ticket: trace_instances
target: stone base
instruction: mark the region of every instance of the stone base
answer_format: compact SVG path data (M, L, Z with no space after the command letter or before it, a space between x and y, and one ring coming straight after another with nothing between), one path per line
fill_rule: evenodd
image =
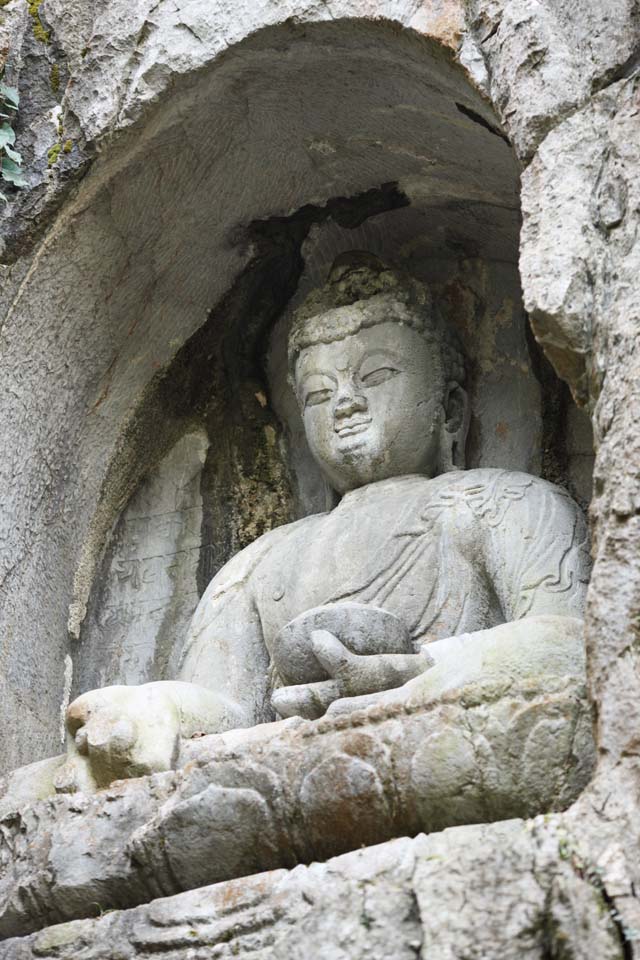
M560 815L528 821L514 820L488 825L458 827L413 839L402 838L292 870L277 870L189 891L128 910L107 911L95 919L76 920L0 944L0 960L123 960L151 956L168 960L204 960L245 956L262 960L398 960L454 960L528 960L567 956L612 960L622 955L620 934L594 875L590 873Z
M180 770L117 783L93 795L67 794L22 806L0 817L0 937L19 937L56 924L94 915L97 910L125 910L188 890L267 871L320 861L399 837L436 832L459 825L498 822L566 809L587 785L592 767L591 716L580 678L546 678L543 692L541 679L508 684L471 685L431 703L382 705L336 717L245 732L248 739L233 746L226 735L196 742L193 759Z

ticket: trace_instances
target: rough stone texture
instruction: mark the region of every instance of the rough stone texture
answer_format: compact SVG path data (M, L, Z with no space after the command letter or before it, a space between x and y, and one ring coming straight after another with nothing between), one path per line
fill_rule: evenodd
M243 747L239 730L235 747L223 736L196 743L184 771L121 782L93 796L61 796L5 815L0 824L0 936L18 935L61 920L90 915L95 901L104 909L131 905L240 874L319 859L399 835L438 830L454 824L497 820L566 808L588 782L592 769L591 720L579 679L546 677L508 683L507 679L471 686L425 707L416 694L413 702L299 724L282 732L274 725L261 742L258 727Z
M467 960L540 960L565 956L569 944L572 956L619 960L625 943L598 874L580 852L579 841L557 817L533 822L512 821L491 826L463 826L432 836L398 840L289 872L281 870L185 893L128 911L108 912L99 919L70 922L22 939L9 940L0 945L1 960L132 960L136 957L157 956L172 960L254 956L270 960L306 960L311 949L318 960L450 960L463 957Z
M595 705L601 758L598 776L573 815L591 850L607 848L602 854L605 882L626 926L634 932L640 927L637 915L638 788L637 749L639 676L637 662L640 616L640 525L638 515L639 414L638 307L638 172L640 141L638 134L638 79L633 77L612 84L549 134L524 176L522 266L525 297L537 332L559 369L564 370L575 394L587 402L593 415L596 458L592 507L595 563L589 592L586 628L592 697ZM637 949L633 936L625 942L626 956L634 956Z
M423 210L443 209L446 243L463 250L470 223L472 237L503 230L516 242L517 168L491 112L446 51L386 23L330 21L303 26L292 23L251 36L243 47L180 79L161 68L162 55L152 46L153 75L173 90L101 153L38 247L6 270L2 335L4 456L2 484L7 492L2 530L3 635L10 639L2 651L3 697L10 733L2 745L5 767L58 750L58 717L65 689L65 655L76 664L84 655L77 638L109 533L137 485L192 423L194 408L206 407L187 371L199 361L203 380L213 365L218 406L210 424L223 458L206 470L221 529L227 515L237 518L201 586L229 556L272 524L288 519L285 484L277 469L278 436L256 358L243 345L256 343L295 288L299 245L316 217L342 215L331 199L357 196L392 182ZM118 73L119 39L139 13L110 4L95 14L110 19L77 70L109 73L108 82L73 79L74 111L103 109L90 87L108 94ZM466 195L477 205L478 218L462 221L456 204ZM197 43L187 30L177 30L184 44ZM212 331L208 339L192 342L199 328ZM268 297L253 277L264 279ZM73 35L75 15L66 29Z
M473 0L469 5L471 29L483 53L489 76L488 90L492 101L503 121L518 155L528 161L544 137L559 121L584 103L595 89L636 68L640 27L640 11L634 0L616 0L603 4L596 0Z
M478 365L471 453L477 463L539 470L540 385L531 374L512 267L517 241L517 168L492 112L446 52L387 22L332 21L332 17L386 17L445 42L482 85L479 52L456 3L316 4L290 9L292 22L254 34L236 49L234 40L287 14L280 4L251 5L246 18L224 6L214 24L201 4L128 7L112 1L81 12L47 0L37 10L52 43L37 42L32 16L15 0L2 10L3 28L14 37L7 77L21 86L24 101L18 128L33 188L7 214L6 237L17 262L5 269L3 339L5 515L2 528L3 612L3 695L10 735L0 748L5 768L58 750L60 708L67 694L69 658L75 692L111 667L90 657L97 644L81 639L91 596L110 534L130 496L206 407L204 429L217 440L203 472L206 556L199 558L199 592L229 556L270 526L325 503L316 476L293 504L280 455L281 440L265 382L253 353L232 371L232 387L223 377L242 340L260 341L241 325L272 322L262 295L245 295L254 273L285 279L271 309L276 316L296 285L294 264L307 230L324 217L352 229L328 203L394 182L435 235L427 248L406 254L412 265L437 249L457 277L439 277L450 315L460 317ZM217 406L213 414L187 372L195 354L215 357L208 372ZM264 240L248 223L286 217L286 234L270 235L271 248L285 248L282 257L266 257ZM46 149L57 141L58 116L74 147L46 171ZM27 248L66 196L67 203L40 246ZM49 79L54 59L60 68L61 85L55 97ZM80 184L73 172L90 170ZM213 334L192 342L207 326Z
M544 343L550 340L550 353L558 350L558 365L575 371L570 381L575 392L587 398L593 411L597 453L593 505L595 565L591 588L587 632L594 700L597 704L602 748L613 761L635 746L638 723L638 677L634 659L640 621L640 570L637 547L640 534L638 489L640 454L637 424L639 409L637 339L640 326L640 304L637 282L640 256L637 240L640 203L637 172L640 161L640 137L638 129L638 79L617 82L550 134L525 175L523 202L525 213L522 265L534 325Z
M640 527L636 508L638 453L637 246L637 202L629 203L619 227L615 188L605 204L602 232L594 231L588 201L597 193L597 171L610 158L624 163L626 186L632 196L638 185L636 85L632 78L638 46L637 13L624 3L526 4L476 3L472 30L463 38L460 55L480 84L486 84L525 162L535 157L526 172L522 272L525 301L533 311L535 327L557 369L569 377L574 393L595 410L598 455L593 516L596 551L587 629L593 691L602 752L599 775L563 822L571 825L572 842L553 842L549 851L550 877L560 878L545 888L544 933L532 947L530 915L518 926L523 904L540 902L538 879L543 875L527 841L524 848L485 828L462 828L460 848L450 833L429 841L453 849L434 893L449 897L441 913L428 904L429 958L477 957L566 956L635 956L639 870L637 715ZM15 649L3 650L3 673L13 677L2 695L12 721L3 728L14 743L6 762L16 762L33 752L35 729L51 728L62 690L63 632L70 595L68 582L79 552L51 522L60 513L63 465L78 457L78 428L91 389L76 371L87 364L89 385L101 379L123 337L92 339L88 350L80 317L100 318L101 286L113 290L127 277L127 254L118 261L118 245L103 228L95 240L68 215L54 232L52 244L65 237L64 258L51 258L46 246L32 259L26 253L5 276L2 302L12 304L19 290L38 289L19 304L20 335L9 352L3 342L2 388L14 404L1 419L33 430L33 446L10 430L2 439L11 467L3 483L17 493L3 554L3 570L20 574L9 586L31 597L42 618L36 655L31 655L32 621L16 595L6 637L17 637ZM183 74L193 53L206 56L207 45L178 25L203 9L198 3L159 5L155 19L170 24L171 43L153 45L163 31L144 23L146 9L137 4L67 4L46 0L41 9L45 24L52 18L69 61L93 81L69 88L82 120L69 162L86 150L81 129L115 161L119 148L117 126L135 112L135 96L160 99L174 82L179 55ZM457 40L460 11L458 5L382 2L250 5L241 15L237 4L223 6L219 43L238 38L239 25L279 21L281 17L388 16ZM305 957L310 939L340 957L342 935L363 936L349 901L347 927L339 923L342 886L331 900L336 872L314 884L332 906L313 912L302 931ZM27 230L43 196L56 196L64 181L65 163L45 175L45 150L58 135L46 103L32 113L36 122L33 180L52 182L27 198L9 232ZM7 34L18 38L18 69L27 87L48 91L51 47L36 50L46 64L32 86L29 73L35 57L27 8L15 0L2 10ZM114 956L110 941L95 942L96 931L128 922L109 914L96 924L51 931L63 944L43 943L39 955L56 955L69 937L71 956ZM268 941L273 928L249 917L248 946L264 935L264 956L294 955L295 930L285 914L275 941ZM91 510L77 495L83 484L99 487L80 455L80 478L72 485L64 520L86 531ZM196 297L189 317L183 299L184 339L217 295ZM61 320L73 306L61 291L91 292L67 328ZM401 942L396 914L384 930L381 954ZM350 181L347 193L380 180L357 158L361 178ZM291 210L309 198L289 193L266 214ZM227 927L214 948L222 957L237 948ZM31 943L4 945L6 957L32 956ZM539 162L534 150L544 136L558 150ZM114 260L114 278L95 275L99 260ZM122 288L132 314L137 316L135 287ZM149 297L154 284L139 273L135 285ZM103 203L102 210L117 218L123 206ZM583 287L594 277L594 310ZM144 56L144 89L138 79L138 59ZM150 245L143 237L135 254L143 258ZM50 318L65 348L57 352ZM71 109L64 117L64 129L74 131ZM158 205L177 223L165 196ZM177 136L165 141L164 150L185 142ZM52 734L43 739L43 753L55 746ZM177 957L189 949L182 939L173 950ZM123 956L137 952L123 937ZM46 525L51 532L43 546L37 546ZM211 250L203 248L200 262L211 262ZM57 420L71 436L63 444ZM514 868L515 847L525 852ZM237 883L220 894L238 894ZM360 953L370 957L368 937ZM82 270L72 273L74 256ZM114 97L115 84L127 88Z
M175 675L181 652L181 642L185 637L199 598L198 571L202 542L202 507L201 479L209 442L203 432L194 432L179 440L125 508L111 540L87 622L83 640L85 652L76 672L74 693L119 682L126 683L167 679Z
M628 287L634 265L635 214L632 173L637 156L637 81L624 81L597 95L589 106L578 112L547 137L523 178L523 207L525 218L522 236L521 268L526 292L526 304L539 340L580 401L595 403L605 371L605 355L596 336L616 321L607 315L626 297L631 297L631 324L636 311L634 291ZM596 421L597 441L603 434Z
M301 24L348 18L388 18L427 36L433 36L455 50L460 46L464 27L464 14L461 0L443 0L427 5L411 0L390 0L382 5L366 0L313 0L301 4L293 0L266 0L245 5L241 13L234 4L220 4L213 15L207 2L192 0L182 6L145 0L133 6L120 0L102 0L86 10L69 10L64 0L50 0L37 8L37 20L26 11L20 0L12 0L1 25L0 50L13 50L9 62L10 79L28 90L25 145L32 191L19 204L15 221L9 211L8 238L20 242L25 231L39 233L38 219L42 213L52 212L67 192L68 183L83 172L110 138L139 119L175 82L221 58L231 48L260 29L286 24L290 30ZM53 168L48 167L47 152L51 146L71 142L71 150L60 154ZM52 90L51 71L55 65L59 71L59 89ZM473 63L479 60L471 41L466 57ZM48 43L33 30L38 24L48 35Z

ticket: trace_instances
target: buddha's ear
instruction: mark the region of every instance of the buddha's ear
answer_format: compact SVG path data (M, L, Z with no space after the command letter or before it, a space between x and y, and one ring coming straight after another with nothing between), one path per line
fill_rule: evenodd
M441 451L441 466L442 472L466 468L465 448L470 419L470 408L467 392L457 383L451 382L447 384L444 401L445 419L442 426Z

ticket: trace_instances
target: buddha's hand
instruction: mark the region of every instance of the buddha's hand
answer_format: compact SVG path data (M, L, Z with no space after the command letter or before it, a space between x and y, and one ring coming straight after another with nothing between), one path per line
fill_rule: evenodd
M180 728L180 711L167 689L170 684L152 683L142 686L113 686L85 693L72 702L66 713L67 741L67 760L56 778L56 788L60 791L91 790L109 785L114 780L134 777L171 769L175 762L179 748Z
M284 687L275 691L271 702L280 717L301 716L309 720L323 715L329 706L337 700L371 694L399 687L422 673L433 665L431 657L425 651L415 654L385 654L363 655L354 654L333 634L322 629L312 632L311 643L316 657L331 679L313 683Z

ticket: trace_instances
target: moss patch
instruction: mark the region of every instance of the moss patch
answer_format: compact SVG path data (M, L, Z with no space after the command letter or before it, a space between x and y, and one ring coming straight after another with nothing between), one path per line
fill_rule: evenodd
M48 165L50 167L54 166L58 159L60 153L62 149L62 145L58 143L51 147L47 152Z
M68 154L72 151L73 147L73 141L69 139L67 139L64 144L62 148L63 152Z
M40 42L47 44L50 42L50 36L51 32L45 29L40 18L39 12L39 8L44 0L27 0L29 13L33 21L32 27L35 38Z
M60 70L58 64L53 64L51 68L50 75L50 85L53 92L56 93L58 92L60 85Z

